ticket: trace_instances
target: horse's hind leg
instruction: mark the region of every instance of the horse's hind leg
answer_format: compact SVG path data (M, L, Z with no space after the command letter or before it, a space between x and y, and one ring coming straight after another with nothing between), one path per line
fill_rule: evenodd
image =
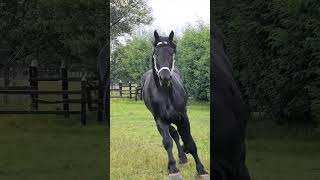
M198 158L197 148L195 143L191 135L190 129L190 125L189 120L187 115L185 114L186 115L182 115L182 119L181 123L178 126L178 131L181 137L184 144L183 145L183 151L186 153L191 153L194 159L195 160L197 173L200 175L203 175L208 174L205 170L202 163L201 162L199 156Z
M175 142L177 147L179 159L179 163L182 164L183 164L187 163L187 159L186 155L183 150L181 144L180 146L179 138L180 140L178 132L172 125L170 125L169 130L171 136Z
M169 174L179 173L179 169L176 166L176 162L175 160L172 152L173 142L169 132L169 124L164 122L160 119L156 119L156 121L157 127L163 139L163 141L162 139L163 145L167 152L168 158L168 168Z

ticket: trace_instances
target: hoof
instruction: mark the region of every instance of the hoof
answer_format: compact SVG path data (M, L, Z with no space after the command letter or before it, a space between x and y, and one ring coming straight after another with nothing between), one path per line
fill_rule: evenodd
M168 176L168 180L183 180L183 179L180 173L179 172L177 173L169 174Z
M210 176L207 174L202 174L204 175L199 175L199 178L202 180L210 180Z

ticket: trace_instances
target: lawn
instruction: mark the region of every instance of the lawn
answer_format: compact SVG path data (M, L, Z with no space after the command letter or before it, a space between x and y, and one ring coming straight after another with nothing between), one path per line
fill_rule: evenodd
M111 160L111 179L128 180L132 180L137 179L141 180L160 179L167 179L167 155L162 143L162 138L158 132L154 121L150 113L146 108L142 101L138 101L123 99L111 99L111 138L110 142ZM191 103L188 107L188 112L191 125L191 131L197 145L199 156L208 172L210 168L210 126L210 111L208 103ZM184 179L194 179L196 172L194 160L191 155L187 155L189 163L183 166L177 165ZM174 151L175 159L178 160L176 147L174 144Z
M79 115L71 115L70 119L66 119L62 116L50 115L0 115L0 179L21 180L58 180L68 179L85 180L98 180L106 178L107 161L106 150L106 127L96 122L96 117L94 112L87 115L88 122L87 126L81 126ZM299 180L320 180L320 133L313 132L309 129L284 126L278 126L269 122L249 122L247 144L247 164L253 180L278 180L282 179ZM119 180L144 179L167 179L167 156L162 144L161 137L156 128L153 118L142 102L125 99L111 99L111 179ZM191 124L191 130L198 147L199 155L206 169L209 170L210 151L209 138L210 131L209 126L209 103L190 102L188 106L188 112ZM9 96L9 104L5 105L0 98L0 108L5 109L19 108L21 110L28 110L30 106L30 97L22 96ZM194 179L196 173L195 166L192 156L188 155L189 164L183 166L177 165L185 180ZM40 89L59 89L60 85L48 82L40 83ZM48 106L40 104L40 110L54 110L62 107L54 105ZM39 96L44 99L56 99L56 96ZM71 84L70 90L78 88L79 84ZM72 105L71 110L79 109L78 105ZM174 154L178 161L176 148L174 144Z
M107 171L106 146L106 125L97 123L95 112L87 113L87 126L81 126L79 115L71 115L70 119L66 119L62 116L58 115L0 115L0 179L7 180L71 180L98 180L105 179ZM4 104L0 98L0 108L10 110L30 110L30 97L21 95L9 95L9 105ZM61 88L61 84L57 84L49 82L40 83L40 89L49 89L53 90ZM61 109L61 105L48 105L39 104L39 110L52 110ZM48 99L57 99L54 95L49 96L45 95L39 98ZM70 89L77 89L79 84L71 85ZM79 105L73 105L71 109L77 110Z
M314 132L309 128L298 126L282 126L276 125L270 122L265 122L249 122L248 130L247 151L247 163L251 176L253 180L305 180L320 180L320 132Z
M253 122L249 121L247 139L247 165L249 169L252 180L279 180L283 179L298 180L320 180L320 133L314 132L310 129L297 126L293 127L287 126L279 126L269 122ZM135 101L121 99L111 99L111 179L121 179L125 180L134 179L167 179L166 173L167 157L154 122L150 113L145 107L142 101L135 102ZM202 103L191 103L188 107L188 113L190 117L191 125L191 129L199 150L199 154L206 168L209 169L209 161L210 157L209 148L209 105ZM184 179L191 180L195 178L195 167L191 155L188 155L189 164L182 166L178 166ZM174 145L174 154L177 161L177 155L176 148Z

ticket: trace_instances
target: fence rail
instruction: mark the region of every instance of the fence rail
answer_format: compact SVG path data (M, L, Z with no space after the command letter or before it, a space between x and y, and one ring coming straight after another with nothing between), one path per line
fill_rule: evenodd
M66 113L67 112L61 111L0 111L0 114L62 114L62 115ZM80 111L68 111L68 114L79 114L82 112Z
M81 122L84 126L86 123L86 117L87 111L97 111L97 120L102 123L103 119L103 113L104 109L103 98L104 93L100 91L104 89L98 77L91 76L89 77L83 68L81 74L80 72L81 77L68 77L68 74L70 74L64 64L62 62L60 70L56 70L52 71L39 69L36 61L32 61L28 72L29 86L9 86L9 78L8 74L5 74L4 87L0 87L0 94L3 94L4 96L5 103L8 103L7 96L16 94L25 95L29 95L31 99L31 109L33 109L29 111L11 110L12 111L4 110L0 110L0 114L64 114L65 117L68 118L70 114L81 114ZM39 90L39 85L38 85L40 81L61 81L61 90ZM59 111L42 111L38 110L39 104L62 104L63 110ZM62 98L58 100L53 100L39 99L40 94L54 95L58 95ZM69 90L69 81L76 81L80 82L79 90ZM74 111L69 110L69 104L80 104L80 110ZM79 95L81 99L70 99L68 95ZM96 92L93 94L97 94L96 98L92 98L92 92ZM88 82L95 81L94 83L99 85L92 85ZM55 75L54 73L60 73Z
M27 95L38 94L79 94L82 92L80 91L61 90L55 91L50 91L34 90L0 90L0 94L23 94Z
M110 98L126 98L133 99L133 97L136 101L140 99L141 100L142 100L142 96L141 87L138 85L134 83L128 82L129 83L117 82L118 83L113 82L111 83L110 84Z

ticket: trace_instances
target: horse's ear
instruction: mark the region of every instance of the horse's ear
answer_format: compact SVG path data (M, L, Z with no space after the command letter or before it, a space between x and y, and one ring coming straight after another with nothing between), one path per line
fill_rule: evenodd
M159 36L157 31L155 30L154 32L154 36L155 42L159 40Z
M169 40L172 41L173 41L174 36L174 32L172 30L171 33L169 35Z

